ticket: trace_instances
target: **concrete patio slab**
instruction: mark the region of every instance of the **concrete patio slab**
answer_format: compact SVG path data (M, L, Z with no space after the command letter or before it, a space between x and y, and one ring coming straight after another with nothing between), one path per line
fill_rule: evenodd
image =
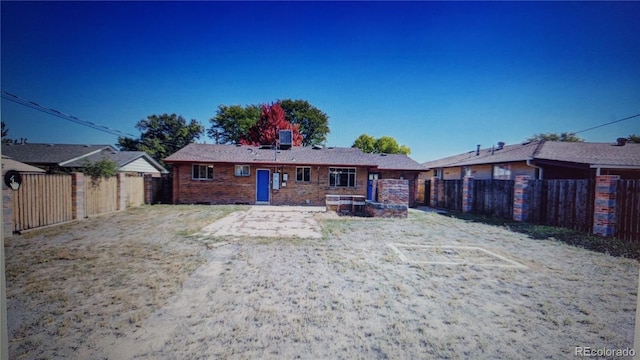
M247 211L241 211L235 212L203 228L200 234L206 236L223 237L221 236L242 237L246 236L253 237L288 237L311 238L322 238L321 228L314 216L315 213L325 212L325 207L281 206L253 206Z

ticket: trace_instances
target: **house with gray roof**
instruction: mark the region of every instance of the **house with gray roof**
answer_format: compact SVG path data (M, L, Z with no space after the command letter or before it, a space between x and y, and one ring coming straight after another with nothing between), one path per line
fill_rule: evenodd
M93 163L107 158L117 163L120 172L142 175L143 174L150 174L154 176L159 176L168 172L164 167L145 152L135 151L120 151L109 145L54 144L34 143L21 143L14 143L2 144L2 153L12 159L24 163L43 169L50 173L78 171L88 163Z
M404 154L367 154L356 148L320 147L292 147L288 149L280 149L269 146L190 144L165 159L164 162L172 164L173 178L173 203L235 204L312 205L324 205L326 195L357 195L372 198L373 179L383 178L406 179L410 184L410 205L416 205L415 186L419 174L424 171L423 166Z
M640 144L626 143L623 138L617 141L610 143L541 141L526 142L512 145L506 145L502 143L486 148L477 148L464 153L424 163L425 169L428 177L437 177L443 179L459 179L468 176L478 179L513 179L519 175L527 175L537 179L591 179L598 175L618 175L624 179L640 179Z

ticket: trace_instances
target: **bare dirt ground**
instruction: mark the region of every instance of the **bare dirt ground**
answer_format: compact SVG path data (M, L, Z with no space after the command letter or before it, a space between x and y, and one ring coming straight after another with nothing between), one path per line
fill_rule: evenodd
M6 241L10 358L176 359L235 358L558 358L573 357L576 345L611 349L632 347L639 263L581 249L551 240L533 240L502 228L459 220L438 214L411 211L408 220L343 218L322 213L312 214L320 225L321 238L228 236L202 235L201 229L235 210L248 211L248 207L188 206L150 206L30 233Z

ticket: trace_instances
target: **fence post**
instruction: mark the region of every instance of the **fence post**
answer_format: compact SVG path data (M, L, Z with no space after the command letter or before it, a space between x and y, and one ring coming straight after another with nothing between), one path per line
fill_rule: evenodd
M602 236L615 236L616 215L615 212L616 208L617 182L620 177L617 175L603 175L599 176L596 176L596 182L594 206L593 233Z
M4 236L7 237L12 236L14 230L16 229L14 221L13 212L13 198L15 195L15 191L9 188L5 185L3 180L2 189L3 218L3 228Z
M431 186L430 195L431 199L430 200L430 206L433 207L437 207L438 205L438 189L440 185L440 179L436 177L432 177L431 179L430 186Z
M117 177L117 199L116 210L125 210L127 205L127 194L125 180L125 173L118 173L116 179Z
M153 202L153 179L152 174L144 174L144 198L145 204L152 204Z
M513 206L513 218L515 221L519 221L523 222L528 220L529 216L529 184L530 176L524 175L520 175L515 177L514 189Z
M474 182L473 177L469 177L465 176L463 179L462 198L462 212L464 213L471 212L473 209Z
M85 177L83 173L72 173L72 217L74 220L79 219L83 219L85 216Z

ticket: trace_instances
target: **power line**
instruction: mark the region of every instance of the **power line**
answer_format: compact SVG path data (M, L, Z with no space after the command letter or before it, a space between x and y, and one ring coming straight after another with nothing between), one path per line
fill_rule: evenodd
M31 101L10 93L2 89L1 97L13 102L51 115L88 127L114 135L135 138L135 135L130 134L85 120L83 120L75 116L64 113L54 109L43 106L33 101Z
M640 114L636 114L625 118L613 121L603 124L589 128L579 131L571 133L575 135L576 134L588 131L602 127L609 125L627 120L638 117L640 117Z

